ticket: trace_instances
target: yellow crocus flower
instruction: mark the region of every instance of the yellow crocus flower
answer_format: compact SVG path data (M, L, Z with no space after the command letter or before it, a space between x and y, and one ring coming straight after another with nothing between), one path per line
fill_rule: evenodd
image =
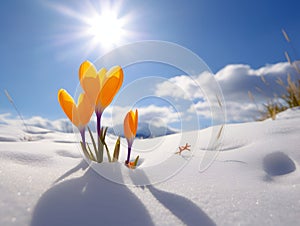
M79 79L82 87L86 94L90 98L91 102L95 104L95 109L96 113L102 113L107 106L111 103L114 97L119 90L123 82L123 69L119 66L113 66L108 72L105 68L101 68L98 72L94 66L90 61L85 61L80 65L79 72Z
M63 110L72 123L78 128L81 134L83 141L84 145L85 143L85 138L84 134L85 128L89 121L93 113L93 108L86 94L85 93L81 93L76 104L73 99L67 91L61 88L58 92L58 100Z
M132 110L128 112L124 120L124 135L127 140L128 146L128 152L127 159L125 163L128 164L130 161L131 148L135 137L136 135L138 124L138 110L136 109L134 113Z
M114 97L119 90L123 82L123 69L119 66L113 66L108 72L105 68L101 68L98 72L94 66L90 61L85 61L80 65L79 72L79 79L82 87L85 93L86 93L90 100L94 105L95 111L97 118L97 132L100 136L101 124L101 117L104 110L112 101Z

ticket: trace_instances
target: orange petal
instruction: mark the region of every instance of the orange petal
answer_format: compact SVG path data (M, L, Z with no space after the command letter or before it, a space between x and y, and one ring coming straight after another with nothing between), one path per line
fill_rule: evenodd
M62 89L61 88L58 92L58 100L63 110L72 123L76 126L80 125L79 124L79 121L77 116L76 113L77 109L73 99L66 90Z
M136 136L136 134L138 126L138 111L136 108L135 115L135 126L133 134L134 132L134 136Z
M108 71L104 68L102 68L98 71L97 75L99 79L101 86L102 87L106 78L107 72Z
M107 72L107 76L104 81L104 83L100 91L97 101L97 106L98 106L103 109L107 107L112 101L114 97L119 90L123 82L123 71L121 67L119 66L115 66Z
M129 123L130 129L134 137L136 135L137 127L137 122L138 124L137 117L137 109L135 113L132 111L129 112Z
M91 104L89 99L85 93L81 93L78 99L77 110L78 108L78 116L80 123L81 126L85 126L89 122L94 110L93 106Z
M81 85L84 91L89 99L90 102L92 106L95 106L97 98L99 94L100 90L100 82L98 77L93 78L91 77L83 77L85 78L81 80Z
M84 61L80 66L79 71L79 77L81 85L84 91L87 95L90 100L90 101L93 107L94 106L96 102L96 100L99 94L101 85L100 82L100 80L97 74L97 71L93 64L88 61Z
M123 82L123 78L124 76L123 71L121 67L117 65L117 66L112 67L107 73L107 77L111 77L113 76L118 78L119 80L118 86L117 89L118 91L121 87Z
M124 120L124 136L128 139L130 140L131 139L134 137L131 130L129 120L130 117L131 119L130 113L129 111L126 115L125 119Z
M80 65L79 72L79 80L81 81L85 76L90 77L96 77L97 73L96 69L93 64L89 61L85 61Z

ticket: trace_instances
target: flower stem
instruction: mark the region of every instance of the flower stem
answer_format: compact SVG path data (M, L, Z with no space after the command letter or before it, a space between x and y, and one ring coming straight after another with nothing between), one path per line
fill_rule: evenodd
M128 146L127 161L126 159L125 164L129 164L130 160L131 148L131 146Z
M79 129L81 136L83 145L86 146L85 135L85 128L84 127L80 129Z
M103 160L103 145L101 139L102 134L101 121L102 112L100 111L96 111L97 121L97 134L98 138L97 136L98 144L98 163L101 163Z
M101 111L97 112L96 110L97 122L97 133L98 137L100 137L101 131L101 120L102 112Z

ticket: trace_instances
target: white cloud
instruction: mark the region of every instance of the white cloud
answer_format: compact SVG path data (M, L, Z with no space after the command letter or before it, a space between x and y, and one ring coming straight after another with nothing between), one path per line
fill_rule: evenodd
M139 107L138 110L139 118L139 122L148 123L153 122L151 123L159 122L157 121L162 122L167 125L167 124L180 121L180 112L177 112L174 108L165 106L148 105L150 106L143 107ZM129 106L123 107L117 106L113 106L106 109L102 119L102 124L105 126L113 127L114 126L123 124L123 121L127 113L131 108Z
M15 118L13 117L9 114L1 114L0 116L0 120L2 124L5 124L14 126L28 132L34 133L36 127L37 128L44 129L48 131L49 130L55 130L53 131L72 133L73 131L73 126L71 122L67 118L55 120L51 120L38 116L34 116L30 118L24 118L23 122L19 117Z
M188 100L196 98L202 95L202 93L197 84L192 78L184 75L180 76L177 76L169 79L169 80L159 84L157 84L155 95L160 96L171 96L175 98L181 98L188 99Z
M154 121L158 119L163 121L164 123L168 124L174 122L176 122L180 120L180 113L175 111L173 108L165 106L160 106L150 105L146 107L139 108L139 119L140 121L149 123Z
M233 122L250 121L259 117L259 112L256 105L260 106L262 103L266 103L270 99L274 98L274 94L281 95L284 91L284 89L276 83L279 78L286 82L287 73L296 76L296 70L288 63L278 63L276 64L264 66L258 69L253 69L248 65L239 64L233 65L228 65L216 73L213 77L216 79L217 83L213 84L211 80L212 76L206 76L202 75L192 77L183 75L171 78L167 82L157 85L156 95L157 94L164 96L172 96L176 98L181 98L193 100L195 103L193 107L196 109L199 115L207 118L211 118L211 107L217 104L217 100L212 97L217 89L216 84L220 84L226 104L227 120ZM176 86L180 86L183 91L184 89L184 95L178 93L170 88ZM250 99L248 93L249 90L252 93L255 99L255 104ZM211 106L206 100L210 98ZM205 94L200 90L204 88Z
M241 105L241 103L231 101L226 103L226 107L227 119L233 122L238 122L251 121L254 119L258 118L259 111L258 111L257 107L254 103L248 102L250 103L245 103ZM208 102L204 101L205 102L199 102L195 104L193 106L196 110L199 116L201 116L205 118L210 118L212 117L211 106Z
M264 101L268 98L273 98L274 93L283 93L283 88L279 86L276 82L279 77L285 81L288 73L294 75L296 72L292 66L287 63L278 63L273 65L267 65L256 70L252 69L247 65L229 65L223 68L223 69L216 73L215 77L218 82L222 88L223 93L227 101L232 101L239 102L244 101L248 102L249 98L248 95L248 91L251 91L259 102ZM261 92L258 91L260 88Z

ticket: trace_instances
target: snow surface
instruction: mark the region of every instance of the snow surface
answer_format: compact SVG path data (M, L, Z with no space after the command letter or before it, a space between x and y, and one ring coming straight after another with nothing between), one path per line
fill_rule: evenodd
M152 139L136 140L134 144L135 149L155 147L155 151L141 153L141 168L152 165L167 158L175 158L187 163L185 167L169 179L149 186L120 185L104 178L95 172L82 157L76 137L72 134L31 125L29 134L17 120L4 121L0 122L0 225L29 225L33 226L86 225L300 225L300 175L299 171L300 157L300 108L288 110L279 114L276 120L226 125L221 146L222 150L212 165L204 172L199 173L199 165L203 156L211 128L182 135L178 134ZM192 152L175 155L178 146L192 141L192 137L200 137L200 144L192 146ZM120 176L124 170L129 170L122 164L108 164L104 166ZM152 180L147 171L141 171L138 179ZM121 160L127 155L124 144L121 149ZM114 137L109 137L109 146L113 146ZM40 118L40 125L48 124ZM132 177L132 185L137 178ZM165 151L167 146L171 151Z

